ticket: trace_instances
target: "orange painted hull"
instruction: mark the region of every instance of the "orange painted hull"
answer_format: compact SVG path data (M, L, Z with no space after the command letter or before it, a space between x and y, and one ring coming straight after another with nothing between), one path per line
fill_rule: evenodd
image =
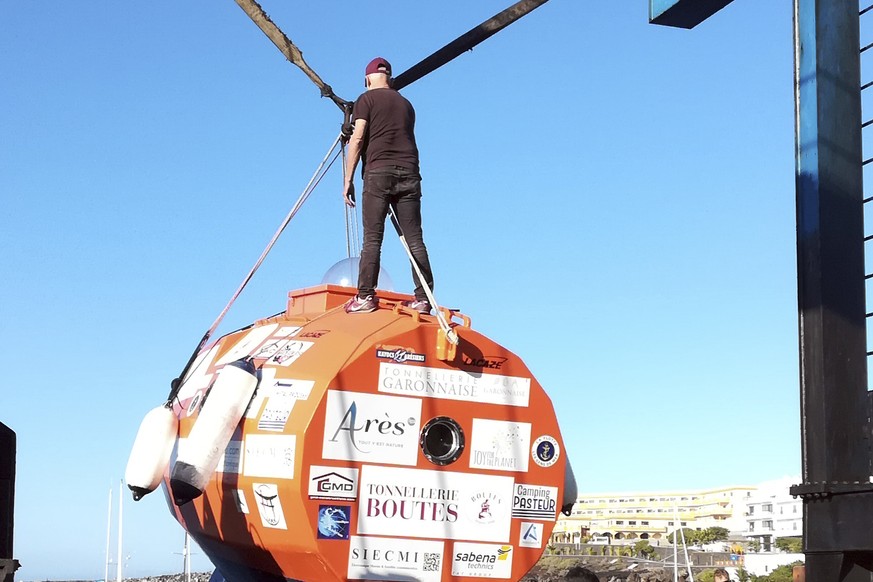
M257 392L203 495L180 508L169 502L175 516L229 580L300 580L316 582L364 579L442 581L484 578L519 580L539 559L550 537L563 495L566 453L551 401L520 358L471 328L466 317L453 313L452 324L461 339L456 349L446 341L434 317L420 315L398 305L404 295L380 292L381 309L369 314L346 314L341 307L356 290L326 285L289 293L288 311L222 338L204 352L181 391L174 409L180 419L180 439L188 436L217 372L228 362L251 356L260 374ZM454 452L454 461L440 465L428 459L422 447L421 430L436 417L447 417L460 427L459 436L446 430L451 421L428 431L427 451Z

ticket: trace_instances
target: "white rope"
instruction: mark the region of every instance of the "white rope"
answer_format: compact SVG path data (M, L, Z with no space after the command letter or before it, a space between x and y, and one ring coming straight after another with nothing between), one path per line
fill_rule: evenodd
M432 291L423 276L419 266L410 249L400 226L399 220L397 218L393 206L389 204L389 212L402 244L417 275L420 283L427 297L433 308L439 324L445 333L448 341L454 345L458 345L459 341L457 334L454 329L451 328L440 310Z
M171 393L168 403L172 401L178 389L185 381L193 361L208 341L233 304L261 265L273 247L284 230L309 196L335 161L340 152L338 152L328 164L328 159L341 141L342 133L334 141L302 193L269 242L254 265L239 286L234 294L203 337L191 358L179 377L181 380Z
M352 207L347 205L343 199L343 204L345 211L347 254L347 258L360 257L362 249L362 242L360 234L358 207L363 204L363 191L358 199L358 204ZM343 185L347 179L346 172L346 151L344 145L342 151L343 179Z
M343 201L344 215L345 221L346 235L347 257L352 258L352 243L350 233L350 219L349 212L350 208L344 198ZM346 180L346 150L344 144L341 149L342 151L342 172L343 186L345 186Z
M233 296L210 328L209 335L213 333L230 308L261 265L273 247L284 230L302 206L321 179L319 175L339 142L341 138L341 133L333 143L324 158L321 162L301 195L281 224L258 259Z
M362 251L362 243L359 226L359 214L358 213L357 206L350 209L352 225L353 247L354 256L360 256Z

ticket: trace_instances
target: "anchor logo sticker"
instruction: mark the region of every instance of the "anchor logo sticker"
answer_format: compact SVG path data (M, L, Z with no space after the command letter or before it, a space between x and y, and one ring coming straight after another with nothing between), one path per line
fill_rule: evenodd
M531 452L534 462L541 467L550 467L556 463L560 455L560 447L557 442L552 436L544 435L536 439L533 444Z

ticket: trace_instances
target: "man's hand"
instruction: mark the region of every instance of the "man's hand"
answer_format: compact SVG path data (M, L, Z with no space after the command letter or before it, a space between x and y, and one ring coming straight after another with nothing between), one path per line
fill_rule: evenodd
M344 123L341 127L341 133L342 137L341 139L343 144L347 144L352 135L354 130L354 126L350 123Z
M353 182L347 183L343 194L346 204L350 207L355 207L355 190Z

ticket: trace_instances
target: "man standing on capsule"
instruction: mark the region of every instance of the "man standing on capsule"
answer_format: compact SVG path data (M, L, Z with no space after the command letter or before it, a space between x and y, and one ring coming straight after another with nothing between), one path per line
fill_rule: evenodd
M412 274L415 285L415 300L403 303L422 313L430 313L432 307L423 286L433 289L433 277L421 229L421 194L418 151L414 134L415 112L410 102L392 88L391 67L387 60L377 57L366 66L365 79L366 90L354 103L354 130L349 140L343 193L346 204L353 207L356 203L353 176L359 160L363 158L363 199L362 216L364 237L360 263L357 295L345 305L345 311L349 313L363 313L375 311L378 307L378 299L375 294L380 264L381 247L389 205L393 206L402 233L425 281L419 280L414 268Z

